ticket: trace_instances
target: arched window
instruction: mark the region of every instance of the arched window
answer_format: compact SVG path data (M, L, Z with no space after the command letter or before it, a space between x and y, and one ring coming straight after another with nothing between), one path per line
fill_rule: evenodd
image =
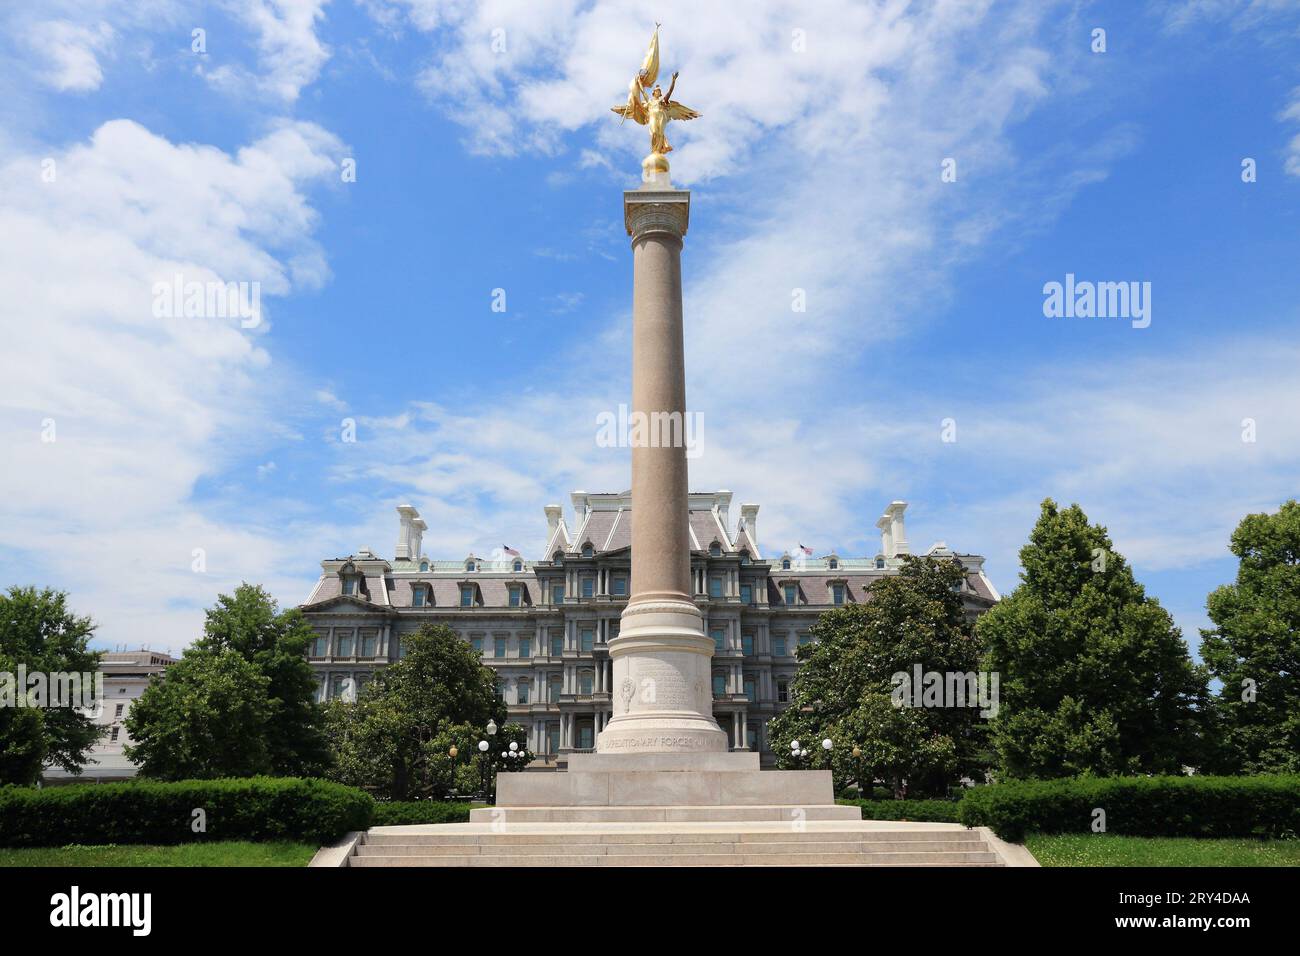
M838 561L835 557L828 560L828 568L831 570L838 570Z
M882 557L878 557L875 562L875 567L878 569L885 569L885 559Z
M513 563L513 571L518 573L523 571L523 561L516 559Z
M783 558L781 564L782 570L791 570L791 560L788 558Z
M713 541L709 547L709 552L710 556L716 558L721 556L721 547L719 542Z
M419 568L420 572L427 572L429 569L429 565L427 561L421 561Z
M751 562L751 556L747 549L741 551L740 556L742 565L749 565Z
M466 572L474 572L476 569L476 561L472 558L466 561L465 568Z
M562 562L563 558L563 551L557 550L552 557L553 562L558 563Z
M583 544L581 551L582 557L587 558L593 557L594 551L593 546L591 542L587 542Z

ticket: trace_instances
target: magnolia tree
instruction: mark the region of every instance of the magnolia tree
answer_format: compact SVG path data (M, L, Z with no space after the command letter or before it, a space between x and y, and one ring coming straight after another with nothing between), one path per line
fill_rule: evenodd
M1275 514L1252 514L1243 519L1232 536L1231 550L1240 560L1236 581L1215 590L1207 599L1208 614L1216 627L1203 631L1202 656L1223 687L1215 702L1214 762L1221 771L1253 773L1300 773L1300 504L1291 499Z
M813 641L797 648L800 667L791 685L791 705L769 723L769 737L781 768L832 769L837 789L854 782L867 792L874 780L883 780L897 796L943 795L964 776L979 777L987 763L985 722L978 699L956 701L944 693L928 696L912 684L916 675L939 675L938 682L949 687L948 675L960 675L963 689L979 679L979 650L966 617L960 591L965 572L957 562L909 558L899 574L876 581L866 602L847 605L822 614L811 630Z

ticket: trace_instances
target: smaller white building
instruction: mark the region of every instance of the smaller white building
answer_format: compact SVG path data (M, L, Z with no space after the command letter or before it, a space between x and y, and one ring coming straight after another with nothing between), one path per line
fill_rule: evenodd
M90 714L94 723L101 728L102 736L89 752L87 761L80 775L70 774L58 767L47 768L43 774L43 782L50 784L119 781L132 778L137 774L137 767L127 759L123 749L131 741L124 723L135 700L142 695L152 676L161 673L178 659L162 652L141 649L107 652L102 655L100 672L103 676L103 704Z

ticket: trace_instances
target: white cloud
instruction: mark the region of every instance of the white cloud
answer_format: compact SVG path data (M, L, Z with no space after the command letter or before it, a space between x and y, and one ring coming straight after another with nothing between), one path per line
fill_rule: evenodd
M220 66L200 70L213 85L238 95L253 87L285 102L295 102L303 88L314 82L331 53L317 34L317 22L324 19L324 9L330 0L227 0L226 6L234 16L253 30L258 56L258 70L255 74L238 64L218 59Z
M53 151L55 181L42 182L39 155L17 155L0 166L0 333L10 346L0 351L0 440L7 462L0 474L0 543L6 580L69 581L75 605L93 612L112 637L178 646L197 634L200 607L243 577L281 586L287 579L280 558L291 545L275 517L221 521L194 501L195 486L232 459L275 442L282 428L284 372L276 374L258 339L265 328L246 331L237 319L155 317L154 283L173 279L259 282L266 297L282 296L324 278L323 254L311 236L317 219L302 189L334 170L338 141L313 124L285 124L233 154L208 146L172 143L129 120L100 125L89 141ZM327 533L315 527L299 533L323 548ZM288 593L295 594L307 569L294 567ZM194 549L202 549L206 574L193 573ZM53 421L54 442L47 441L46 421Z
M28 29L27 42L32 49L45 63L39 77L44 83L60 91L82 92L97 89L102 82L103 72L98 59L114 38L114 31L107 23L100 21L85 26L66 20L49 20L32 24Z

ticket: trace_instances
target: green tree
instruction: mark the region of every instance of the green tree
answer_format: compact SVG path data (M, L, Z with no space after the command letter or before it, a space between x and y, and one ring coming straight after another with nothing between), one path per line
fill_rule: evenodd
M233 649L201 653L187 652L161 676L155 676L127 715L126 726L135 743L125 746L126 756L139 765L141 776L169 780L251 776L272 773L272 762L265 730L275 710L269 695L270 681Z
M987 667L1000 673L1001 709L991 728L1002 772L1011 777L1056 777L1087 774L1178 773L1184 765L1199 765L1208 695L1205 671L1194 664L1170 615L1144 590L1101 526L1092 525L1077 504L1063 510L1048 498L1021 554L1021 585L980 619L976 631L988 649Z
M896 673L912 676L918 663L924 672L972 674L979 671L979 649L965 615L959 588L965 572L957 563L912 558L896 576L886 577L872 585L870 600L824 612L810 631L815 640L796 649L801 665L791 685L791 706L769 722L769 735L781 767L827 768L833 770L838 788L853 780L867 788L875 778L887 781L897 794L943 794L964 775L978 775L987 759L983 752L986 733L978 707L908 707L895 705ZM809 757L793 758L789 746L797 739ZM821 748L825 737L835 744L829 753ZM860 748L861 757L852 756L853 746Z
M238 653L267 679L272 709L264 731L272 773L284 776L315 776L323 774L329 763L329 749L323 732L321 707L315 702L316 683L307 660L307 649L315 634L298 609L280 611L274 599L262 587L243 583L230 595L220 595L213 607L207 610L203 637L195 643L192 653L218 652L229 649Z
M1201 657L1224 687L1215 701L1216 763L1224 771L1254 773L1300 773L1300 504L1289 499L1275 515L1253 514L1243 518L1231 538L1231 550L1240 560L1235 583L1222 586L1208 596L1207 609L1216 628L1202 631Z
M454 791L477 790L480 758L476 746L490 720L504 725L506 706L497 694L494 675L466 643L444 625L425 625L416 633L405 638L406 656L382 670L366 687L356 702L332 701L327 710L327 733L336 763L330 777L344 783L361 787L393 800L443 797ZM457 756L448 754L454 745Z
M28 673L92 674L98 670L100 654L88 648L95 626L89 617L77 616L67 608L65 593L28 587L13 587L0 596L0 671L14 675L15 684L19 665L24 665ZM34 785L45 766L56 765L72 774L80 771L87 761L87 752L101 734L88 715L74 706L35 708L0 706L0 784Z

